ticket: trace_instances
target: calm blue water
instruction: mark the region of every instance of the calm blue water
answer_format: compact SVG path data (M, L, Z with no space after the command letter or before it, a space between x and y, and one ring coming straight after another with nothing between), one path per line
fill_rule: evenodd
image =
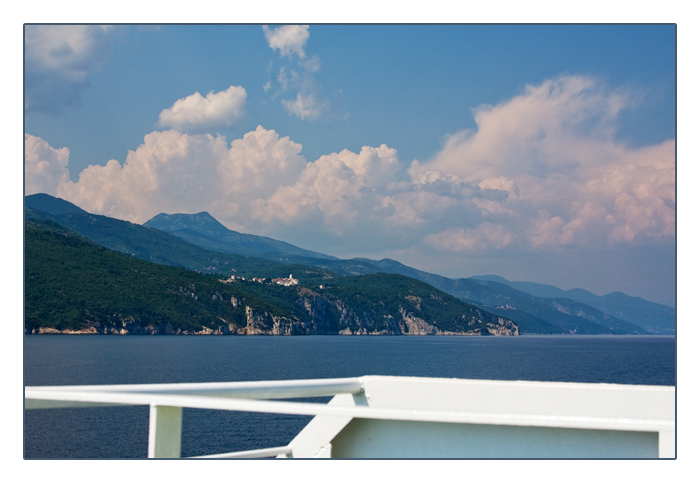
M201 382L351 377L366 375L387 375L509 380L525 380L663 385L675 385L676 363L675 337L661 336L531 336L511 337L392 337L306 336L302 337L130 336L77 336L44 335L24 337L24 385L56 385ZM25 411L25 458L143 458L147 455L148 407L106 408L57 409ZM310 417L185 409L183 415L182 455L191 456L285 445L309 422Z

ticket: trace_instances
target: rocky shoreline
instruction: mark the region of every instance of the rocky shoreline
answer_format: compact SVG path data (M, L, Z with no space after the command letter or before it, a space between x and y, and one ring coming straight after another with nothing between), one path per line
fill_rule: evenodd
M245 306L246 326L239 326L221 319L221 324L214 327L201 326L201 330L184 330L174 327L170 324L145 324L132 317L123 317L117 322L106 324L94 321L88 322L86 328L78 330L43 327L24 332L28 335L55 334L78 335L263 335L407 335L411 336L434 335L451 335L480 336L484 335L507 336L520 335L517 326L510 320L498 317L494 322L487 322L484 326L464 331L444 331L401 307L399 320L389 315L383 315L379 331L376 321L366 316L358 316L346 307L342 307L340 325L344 328L334 330L328 326L327 321L319 315L319 308L325 310L317 300L311 301L307 299L302 302L312 318L306 322L273 315L267 312L257 312L249 306ZM476 325L477 320L473 320L470 325Z

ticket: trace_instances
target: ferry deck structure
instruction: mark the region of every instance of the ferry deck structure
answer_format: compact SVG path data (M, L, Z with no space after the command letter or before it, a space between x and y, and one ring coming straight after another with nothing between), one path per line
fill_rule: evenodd
M606 384L479 380L383 376L363 376L354 378L213 383L69 386L25 386L25 409L129 405L150 406L148 458L180 458L183 408L307 415L314 418L285 446L196 457L205 458L486 458L595 458L676 458L676 387ZM329 403L298 402L289 399L331 396Z

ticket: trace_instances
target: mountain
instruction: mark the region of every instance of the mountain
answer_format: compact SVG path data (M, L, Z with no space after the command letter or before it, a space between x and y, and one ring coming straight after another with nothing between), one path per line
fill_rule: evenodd
M566 298L593 307L604 313L617 318L640 326L650 333L663 334L675 334L676 312L673 308L660 304L651 302L639 297L632 297L620 292L613 292L606 295L600 296L586 290L578 289L563 290L554 286L529 282L514 282L494 275L472 277L473 279L495 282L507 285L516 290L535 296L543 298L559 299Z
M302 252L300 248L289 245L294 249L288 252L265 249L255 252L259 256L289 263L298 263L315 266L343 275L363 275L383 272L404 275L427 283L447 293L491 311L517 320L522 333L588 333L592 334L609 333L672 333L663 320L655 324L653 313L644 318L644 311L608 311L596 305L589 306L583 301L576 299L567 300L566 294L557 293L551 297L545 295L538 297L523 290L519 294L516 287L512 287L496 279L488 281L502 284L490 286L490 293L499 294L502 300L509 300L508 308L502 308L493 297L485 295L484 280L470 279L451 279L412 268L390 259L374 260L359 258L344 260L328 256L321 257L315 252ZM207 213L200 213L195 215L158 215L144 225L162 229L204 248L232 253L252 253L251 245L245 244L259 238L267 244L270 239L241 234L227 229ZM635 317L645 322L644 327L640 327ZM275 249L282 250L284 246L275 244ZM546 300L550 298L562 300Z
M287 288L269 281L237 279L233 281L180 268L149 262L104 248L50 221L32 218L25 227L25 332L32 333L175 334L271 334L275 335L334 334L438 335L443 334L479 335L518 335L517 326L510 320L488 313L415 280L397 275L382 274L356 277L328 277L323 289L298 284Z
M658 322L639 305L624 311L595 306L554 293L555 297L542 297L519 290L499 280L471 278L451 279L415 269L390 259L374 260L359 258L344 260L310 251L268 238L242 234L230 230L205 212L194 215L158 215L148 222L174 231L168 233L149 227L88 213L63 200L43 195L32 195L25 198L25 217L50 219L75 231L103 246L147 260L212 273L233 273L254 277L271 277L283 267L283 276L293 273L303 284L320 285L332 277L388 273L406 276L426 283L437 289L484 310L517 322L520 333L558 334L578 333L597 334L641 333L673 334L673 326L662 320ZM256 242L266 247L256 250L262 257L235 255L236 251L254 250ZM38 205L37 200L41 201L42 206L59 214L53 216L30 208ZM637 318L645 322L643 328L636 322ZM51 199L55 200L56 207L51 206ZM227 253L212 250L214 247ZM278 251L289 248L290 252Z
M25 206L29 207L52 216L58 216L70 214L87 214L86 211L71 203L62 199L53 197L43 193L39 193L25 197Z
M303 249L287 243L266 237L240 233L227 228L207 212L201 212L196 214L160 214L147 221L143 226L160 230L174 235L191 243L210 250L219 252L253 256L274 260L279 260L297 262L307 258L329 260L339 260L334 257Z
M523 333L566 333L589 334L643 334L647 332L639 326L606 314L592 307L564 298L549 298L537 297L514 289L504 284L471 278L461 280L462 298L481 307L490 312L518 320ZM533 318L526 323L522 322L516 313L524 313ZM553 326L556 330L551 329L546 325Z
M152 262L181 267L202 272L231 273L234 268L237 274L252 273L280 265L272 261L241 255L225 254L208 250L184 241L180 238L159 230L104 216L91 214L66 201L43 194L38 194L25 197L25 220L40 219L49 220L89 239L96 243L112 250L130 255Z
M621 310L619 306L606 310L601 304L593 305L577 298L569 297L562 290L552 294L533 294L503 282L497 278L489 281L503 284L499 286L492 285L490 290L509 300L512 308L517 300L517 309L503 309L490 298L476 296L484 293L483 284L475 280L465 279L454 280L418 270L391 259L377 261L361 258L345 260L304 250L294 246L263 237L242 234L228 229L205 211L194 215L180 214L169 215L161 214L146 222L145 226L161 229L201 247L227 253L254 254L261 257L281 261L316 266L343 275L357 275L383 272L403 275L420 280L452 295L518 319L523 333L673 333L664 319L654 322L659 310L648 314L644 312L644 308ZM645 325L642 329L636 322L637 318ZM512 291L513 288L525 293L518 294ZM544 300L549 298L562 300Z
M545 334L620 334L669 333L650 323L651 329L643 328L634 323L585 304L562 297L555 299L536 297L503 284L474 278L451 279L412 268L390 259L375 261L367 259L355 258L356 259L331 261L307 260L306 262L340 274L348 275L367 274L383 272L404 275L427 283L451 295L490 312L513 320L518 324L520 333Z

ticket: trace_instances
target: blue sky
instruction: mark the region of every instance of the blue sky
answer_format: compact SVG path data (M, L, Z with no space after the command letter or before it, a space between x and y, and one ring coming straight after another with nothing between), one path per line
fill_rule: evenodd
M89 211L141 223L161 212L209 212L231 229L274 237L303 247L342 257L393 258L411 266L454 278L491 273L509 278L586 289L602 294L617 290L674 306L675 302L675 247L676 27L672 25L194 25L45 26L25 26L25 193L44 192L67 199Z

